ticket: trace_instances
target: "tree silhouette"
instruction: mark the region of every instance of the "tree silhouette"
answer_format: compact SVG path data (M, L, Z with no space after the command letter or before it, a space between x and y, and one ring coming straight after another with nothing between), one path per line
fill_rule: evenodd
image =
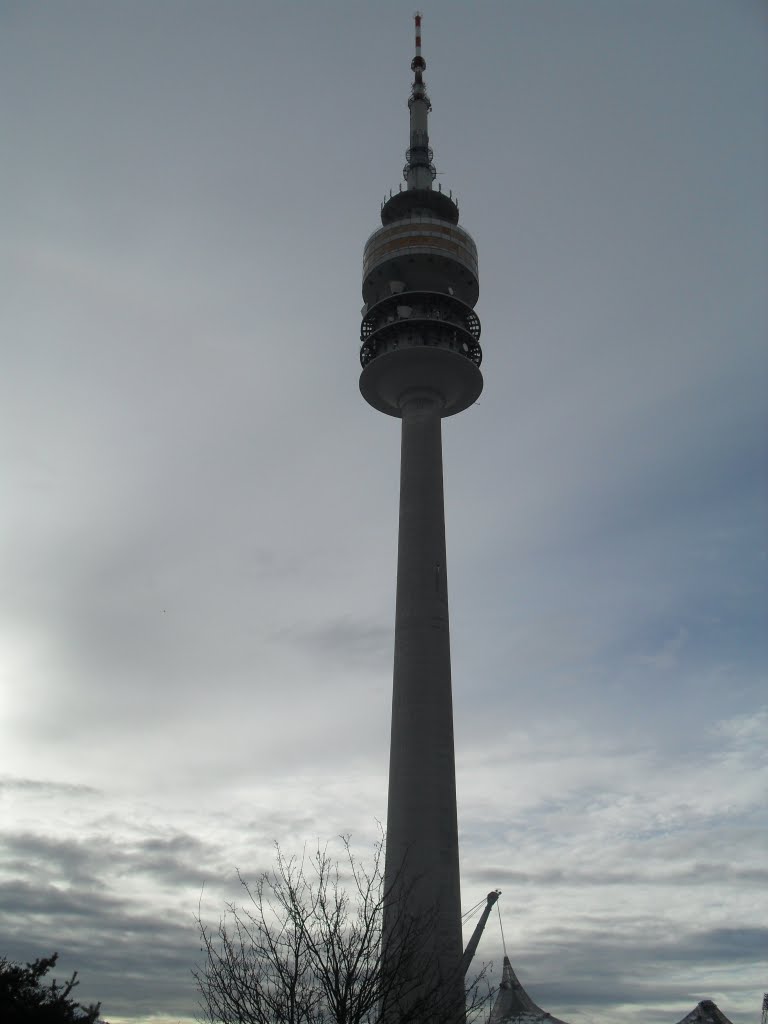
M58 953L22 965L0 956L0 1020L5 1024L96 1024L101 1004L93 1004L85 1008L69 997L78 984L76 971L70 979L62 983L52 979L47 985L43 983L44 976L56 965Z

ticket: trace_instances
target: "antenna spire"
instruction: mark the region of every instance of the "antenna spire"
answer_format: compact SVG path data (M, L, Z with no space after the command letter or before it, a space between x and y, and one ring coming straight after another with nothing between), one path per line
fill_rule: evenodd
M422 80L421 73L427 65L421 54L421 20L422 16L420 12L416 12L414 17L415 25L415 55L411 65L412 70L415 72L416 82L421 83Z
M410 66L414 73L414 78L408 103L410 115L410 146L406 153L406 162L403 173L408 189L431 189L436 172L433 162L433 153L429 145L427 121L431 105L423 79L423 72L426 67L426 62L421 53L421 13L417 11L414 18L415 24L415 54Z

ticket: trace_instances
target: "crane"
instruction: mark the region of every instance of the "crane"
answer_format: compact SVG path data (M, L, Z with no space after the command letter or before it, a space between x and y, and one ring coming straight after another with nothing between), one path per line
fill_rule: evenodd
M463 978L466 974L477 949L479 942L492 909L501 894L500 890L497 889L487 894L486 905L463 953L460 965L460 973Z

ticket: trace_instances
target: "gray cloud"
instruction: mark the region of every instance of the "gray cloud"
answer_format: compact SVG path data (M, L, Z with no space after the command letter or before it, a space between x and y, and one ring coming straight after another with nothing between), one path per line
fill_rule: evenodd
M403 159L412 8L397 1L384 19L375 7L227 3L222 11L171 0L159 5L11 7L1 15L0 86L9 97L4 191L11 196L1 247L3 373L0 377L1 531L7 539L0 578L0 671L8 680L0 733L4 843L0 878L12 915L3 928L9 955L30 959L56 946L111 1015L192 1014L189 968L196 954L192 918L203 884L212 909L233 893L235 865L251 875L269 863L273 838L291 850L338 831L368 837L385 808L397 522L398 428L366 407L356 389L360 249ZM763 23L755 5L646 2L642 12L588 0L577 6L484 4L478 18L451 4L425 23L434 148L443 186L461 189L462 220L480 245L485 391L476 407L445 423L445 474L464 890L504 887L505 925L523 979L552 1012L626 1024L673 1021L707 994L738 1024L754 1019L763 972L753 955L763 922L753 894L765 877L765 494L764 489L766 212ZM482 90L456 71L482 52ZM487 955L499 961L500 936L488 933Z
M340 663L351 668L361 664L369 665L381 671L387 671L389 667L387 658L391 657L392 643L392 625L357 621L348 617L299 633L288 634L291 639L301 645L313 656L335 664Z
M25 915L24 927L11 923L4 928L4 944L18 960L26 962L48 952L59 951L58 971L78 970L81 982L77 997L84 1002L101 1000L104 1017L163 1013L194 1016L196 1001L190 971L199 951L190 914L187 919L181 913L174 920L165 909L158 908L155 914L136 915L118 901L94 897L87 892L66 896L49 891L23 893L39 911L39 917Z
M107 887L108 879L119 879L126 876L147 876L157 883L200 887L211 874L219 875L223 872L221 848L204 843L198 838L188 834L177 833L160 837L153 835L117 839L97 832L79 839L60 839L45 835L25 833L15 834L5 832L0 860L9 872L23 870L41 882L58 884L65 882L67 887L87 884L90 889Z
M586 886L621 886L641 883L645 885L666 886L699 886L724 885L743 882L758 885L768 883L768 870L760 868L737 868L724 864L706 864L694 863L684 868L671 867L666 871L656 868L650 871L639 866L634 870L599 870L588 872L575 868L559 868L539 871L523 872L505 868L485 868L482 872L473 871L471 876L472 882L502 885L518 884L535 886L553 884L575 887Z
M765 929L731 929L669 934L661 918L654 929L660 937L656 942L638 940L635 921L628 923L628 935L613 932L607 937L598 927L575 930L554 926L524 953L510 949L510 957L521 981L537 1002L550 1012L568 1019L577 1011L600 1015L613 1011L620 1004L646 1003L654 1006L654 1012L673 1020L677 1011L681 1016L712 989L708 973L717 970L717 990L727 993L739 992L739 983L723 984L721 974L728 965L759 961L765 946ZM701 977L705 986L699 989L692 983L693 977ZM699 974L691 974L694 965Z
M0 777L0 796L4 792L17 792L47 795L59 795L68 797L89 796L98 794L99 790L92 786L62 782L53 780L46 780L22 778L17 778L9 776Z

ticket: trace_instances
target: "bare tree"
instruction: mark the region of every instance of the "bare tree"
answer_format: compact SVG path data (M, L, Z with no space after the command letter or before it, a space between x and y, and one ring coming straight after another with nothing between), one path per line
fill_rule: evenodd
M406 899L398 903L398 948L384 970L381 952L383 910L387 899L383 878L383 841L377 842L369 868L352 853L348 837L344 837L342 862L334 860L325 846L301 857L286 857L277 845L275 865L252 885L240 876L245 901L240 906L230 903L215 929L205 924L200 910L196 918L205 962L193 970L204 1020L226 1024L375 1024L383 1006L409 1007L406 1013L398 1012L396 1024L425 1024L429 1021L447 1022L444 990L440 985L414 999L424 974L418 968L431 922L408 916ZM490 996L484 969L467 989L468 1018L475 1017Z

